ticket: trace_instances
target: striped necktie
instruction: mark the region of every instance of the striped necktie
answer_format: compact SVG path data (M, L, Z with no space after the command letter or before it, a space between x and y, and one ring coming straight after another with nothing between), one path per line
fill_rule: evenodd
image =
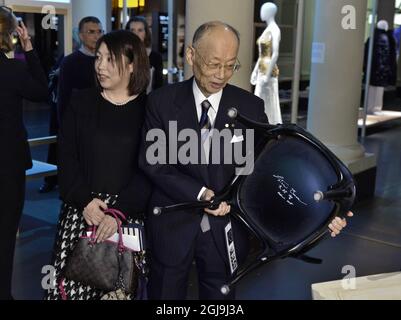
M208 117L208 112L211 106L210 102L208 100L204 100L201 104L202 110L201 119L200 117L199 125L201 129L206 129L210 130L211 126L211 122L209 116Z
M208 159L209 153L210 144L206 142L208 142L209 133L211 128L211 123L210 119L208 115L208 112L211 106L210 102L208 100L204 100L201 104L202 110L201 119L200 117L199 125L201 129L201 134L203 147L205 151L206 159ZM200 226L203 233L209 231L210 229L210 225L208 217L209 216L205 213L204 212L201 222Z

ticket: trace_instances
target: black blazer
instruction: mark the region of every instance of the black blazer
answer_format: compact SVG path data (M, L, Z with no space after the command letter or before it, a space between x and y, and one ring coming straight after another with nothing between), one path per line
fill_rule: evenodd
M74 92L69 105L66 109L62 120L62 124L59 133L59 183L61 200L82 210L93 198L90 184L93 164L95 160L93 154L94 133L97 127L98 112L100 104L101 95L99 89L95 88L88 89ZM129 184L124 187L119 193L117 202L113 207L119 209L127 215L133 218L141 217L147 206L148 200L150 193L150 184L147 178L138 168L138 163L133 163L133 169ZM138 119L133 119L133 131L138 131L138 140L141 140L141 130L145 113L146 99L146 95L142 94L136 98L143 100L143 109Z
M34 51L25 52L26 63L15 59L8 59L6 55L0 52L0 148L1 152L0 161L0 173L11 173L32 168L32 163L29 146L27 142L27 133L23 121L23 99L37 102L46 101L48 95L47 82L46 76Z
M153 190L150 202L149 214L147 223L148 229L148 240L153 252L164 264L173 266L181 263L188 253L200 228L200 223L203 211L195 210L188 212L175 212L154 216L150 210L155 206L164 206L182 202L196 201L201 188L205 186L211 189L216 193L222 190L231 180L235 173L236 164L219 165L175 164L159 165L161 164L151 165L146 161L146 151L153 142L146 142L141 151L140 166L150 178L153 184ZM169 121L177 121L178 131L188 128L197 130L199 139L200 130L192 88L193 78L187 81L164 87L151 93L148 99L148 106L144 129L144 136L150 129L162 129L166 134L168 148L169 134ZM235 107L249 118L260 121L267 122L263 101L252 94L235 86L227 85L224 89L215 123L215 129L221 130L225 128L228 123L231 129L233 122L227 115L228 108ZM220 253L226 262L227 258L225 246L224 228L228 222L228 217L214 217L209 215L212 232ZM247 250L247 236L237 222L233 219L234 236L239 258L244 257ZM236 122L235 129L246 129ZM178 142L179 149L186 142Z
M163 64L162 55L159 53L155 51L151 51L150 55L149 56L149 60L150 66L154 68L154 70L152 82L152 89L154 90L159 88L163 86L164 81L163 76Z

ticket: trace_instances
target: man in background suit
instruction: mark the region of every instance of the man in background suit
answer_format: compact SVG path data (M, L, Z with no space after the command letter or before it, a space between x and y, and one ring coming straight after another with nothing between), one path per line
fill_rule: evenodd
M231 132L234 124L227 114L228 110L233 107L237 108L241 114L256 121L267 122L263 101L249 92L228 84L229 80L240 65L237 58L240 41L238 32L232 27L222 22L208 22L198 28L194 36L192 45L186 49L186 61L192 66L194 77L189 80L156 90L149 97L143 137L153 131L162 130L166 135L165 142L158 142L160 147L164 145L168 156L175 152L176 146L171 144L170 120L175 122L178 133L185 129L192 129L197 132L198 142L207 159L212 159L210 143L225 143L225 142L203 139L205 131L213 128L220 131L229 127ZM150 299L176 300L186 298L189 272L193 261L195 260L198 273L200 299L234 299L234 290L227 296L223 296L220 289L230 278L231 270L226 246L225 229L229 222L230 206L224 202L215 210L198 210L177 211L156 216L150 213L147 221L150 258L149 295ZM202 164L181 164L180 160L154 164L149 161L149 147L153 145L151 141L146 141L143 147L139 165L151 179L154 188L150 203L150 208L200 200L209 200L229 183L234 175L237 164L225 164L224 153L220 155L220 165L211 162ZM235 219L231 221L237 258L239 263L244 262L248 249L248 235ZM177 140L177 151L186 143ZM246 129L241 124L235 123L235 129ZM249 143L245 140L238 142L244 144Z

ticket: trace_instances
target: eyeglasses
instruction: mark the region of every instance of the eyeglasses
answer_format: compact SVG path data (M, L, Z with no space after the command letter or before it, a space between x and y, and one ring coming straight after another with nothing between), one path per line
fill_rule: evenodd
M237 57L235 63L226 65L224 65L220 63L210 63L206 62L206 61L202 55L201 56L193 46L192 48L201 59L203 63L208 70L212 72L215 72L221 69L222 68L224 68L225 72L229 72L231 73L239 71L240 67L241 69L241 64Z
M89 35L102 35L104 34L104 30L89 30L81 32Z

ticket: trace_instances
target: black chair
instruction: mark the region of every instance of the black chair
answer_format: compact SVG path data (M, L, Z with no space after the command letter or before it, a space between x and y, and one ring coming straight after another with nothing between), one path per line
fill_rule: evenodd
M321 263L321 260L306 256L305 253L313 247L329 233L328 224L337 216L344 216L351 208L355 200L356 190L351 172L334 154L312 135L296 125L280 125L274 126L255 122L242 116L234 108L229 111L230 117L259 132L263 137L255 148L253 173L246 175L236 175L224 191L217 195L210 201L186 203L161 208L156 206L153 213L157 215L171 211L195 208L217 208L222 201L227 201L232 207L231 213L233 217L240 220L255 235L262 245L254 260L245 266L241 266L233 276L232 281L222 288L222 293L227 294L232 286L257 267L277 259L292 257L311 263Z

